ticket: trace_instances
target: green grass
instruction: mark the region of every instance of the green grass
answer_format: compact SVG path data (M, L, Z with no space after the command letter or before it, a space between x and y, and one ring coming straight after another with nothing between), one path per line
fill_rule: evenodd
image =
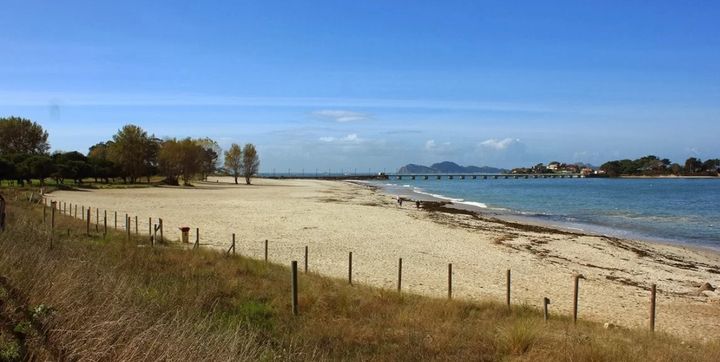
M66 232L56 235L53 250L49 249L47 228L41 225L42 209L12 202L8 231L0 235L0 275L22 294L33 321L47 331L49 347L64 359L150 360L165 359L196 360L408 360L638 361L720 361L720 346L716 343L705 345L686 343L667 335L627 329L604 329L599 324L581 321L575 326L567 316L559 316L545 323L540 312L526 306L514 306L510 312L505 305L489 301L474 303L465 301L428 298L360 285L350 286L344 281L313 274L301 274L299 280L299 317L291 314L289 268L239 256L229 257L212 250L186 250L174 245L150 248L144 239L127 241L123 233L111 234L105 239L98 235L85 236L83 223L63 216L58 219L58 230L72 229L69 237Z

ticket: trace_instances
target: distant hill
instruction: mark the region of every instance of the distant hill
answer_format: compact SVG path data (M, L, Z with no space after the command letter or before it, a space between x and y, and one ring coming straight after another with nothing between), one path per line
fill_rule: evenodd
M433 164L430 167L422 165L412 164L405 165L398 170L398 174L410 174L433 173L504 173L508 170L486 166L481 167L475 166L467 166L465 167L449 161L444 161L442 162Z

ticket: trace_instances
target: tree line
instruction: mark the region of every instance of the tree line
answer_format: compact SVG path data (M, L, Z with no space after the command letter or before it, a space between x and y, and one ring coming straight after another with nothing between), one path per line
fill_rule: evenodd
M206 180L209 175L217 173L233 175L236 183L241 175L247 184L251 184L251 178L259 171L259 157L255 146L249 143L241 147L234 143L224 155L224 168L218 164L222 151L217 142L209 138L169 138L161 139L137 126L130 124L123 127L109 140L92 145L86 155L78 151L49 153L48 133L38 124L28 119L16 117L0 118L0 180L15 180L21 185L37 178L43 185L49 178L60 185L68 180L79 184L88 179L107 183L118 180L128 183L145 182L150 183L153 176L163 176L163 183L179 186L180 181L187 185L194 179Z
M709 159L703 162L701 159L693 157L688 158L683 165L676 163L672 163L668 158L660 159L652 154L647 156L633 160L628 159L609 161L600 166L600 169L604 171L609 177L616 177L624 175L637 176L660 176L664 175L705 176L717 176L720 171L720 159Z

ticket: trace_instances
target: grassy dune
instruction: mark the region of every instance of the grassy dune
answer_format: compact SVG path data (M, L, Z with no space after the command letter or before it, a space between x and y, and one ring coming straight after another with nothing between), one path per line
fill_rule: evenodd
M581 321L575 326L568 317L554 315L547 324L539 311L517 305L510 310L496 302L473 303L423 297L356 285L312 274L299 275L300 316L291 315L289 267L236 256L229 257L212 250L185 250L174 244L150 248L145 238L128 241L123 233L86 236L83 222L63 216L57 220L53 249L49 247L49 230L42 223L42 208L22 201L10 201L8 230L0 235L0 360L26 359L101 360L405 360L450 359L454 360L601 361L720 361L720 346L687 343L666 335L626 329L604 329L601 325Z

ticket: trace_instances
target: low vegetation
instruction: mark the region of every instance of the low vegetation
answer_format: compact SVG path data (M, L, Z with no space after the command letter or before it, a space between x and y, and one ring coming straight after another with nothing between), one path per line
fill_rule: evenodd
M581 322L575 325L567 317L554 315L545 323L540 312L520 304L510 309L493 301L475 302L435 299L363 286L349 286L343 281L305 273L299 277L300 316L291 315L289 268L210 250L186 250L175 244L150 247L144 237L128 241L123 233L84 236L84 223L60 216L55 229L53 247L49 248L50 231L42 223L42 207L22 201L11 201L8 228L0 237L0 360L44 359L143 360L412 360L639 361L720 361L720 345L687 343L660 333L617 328L608 330L595 323Z

